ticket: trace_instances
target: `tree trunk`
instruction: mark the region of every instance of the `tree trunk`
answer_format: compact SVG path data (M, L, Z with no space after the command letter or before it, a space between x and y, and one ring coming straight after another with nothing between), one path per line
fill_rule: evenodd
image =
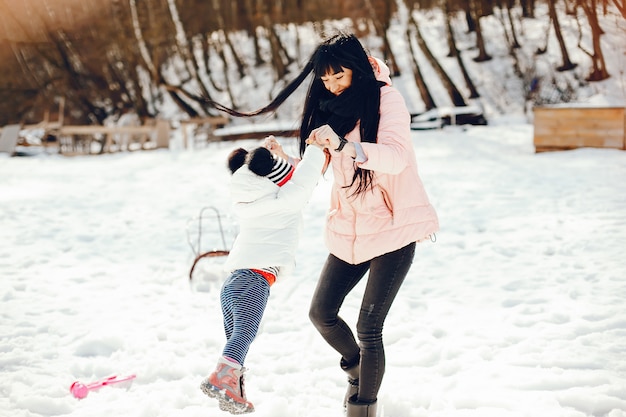
M389 67L391 72L391 76L400 76L400 71L397 65L395 57L391 48L387 33L383 25L377 15L376 11L372 5L370 0L365 0L365 4L371 20L375 28L378 35L382 38L383 42L383 58Z
M194 81L201 94L209 99L210 95L202 79L199 75L200 69L196 56L190 48L191 43L187 37L187 34L180 19L176 3L174 0L168 0L170 15L176 31L176 36L175 36L177 48L188 72L190 76ZM204 101L197 103L204 108L202 109L207 113L209 112L209 108Z
M254 48L254 66L257 67L264 63L261 53L261 46L259 40L258 32L257 28L261 25L257 17L256 10L252 0L244 0L242 7L245 15L246 27L246 31L252 36Z
M518 40L517 35L517 33L511 9L514 7L513 1L509 0L507 0L506 3L506 9L512 35L512 42L513 40L512 46L515 50L521 47Z
M143 60L146 68L153 78L153 80L157 80L157 69L153 61L144 38L139 22L137 10L135 0L129 0L130 9L131 13L131 19L133 26L136 41Z
M265 63L264 62L262 58L260 42L257 29L255 27L252 31L253 40L254 46L254 52L255 66L260 66Z
M188 94L184 94L183 90L177 87L165 86L166 90L172 99L177 105L180 109L186 113L191 117L198 117L199 115L196 110L187 103L178 93L182 93L185 95L189 96Z
M512 38L511 37L505 21L503 16L504 14L503 7L501 4L499 5L500 11L498 17L497 16L498 20L502 26L503 31L505 38L506 44L508 45L509 53L509 54L513 54ZM493 15L496 15L495 11Z
M520 0L520 3L522 11L522 17L527 18L534 18L534 0Z
M477 90L462 59L461 54L456 45L453 29L451 23L451 19L450 14L446 13L446 24L449 38L452 49L452 54L456 59L465 81L467 87L470 93L470 98L476 98L481 97Z
M246 74L244 61L240 55L237 49L233 44L228 32L224 31L223 33L224 37L224 42L229 48L231 52L233 59L235 62L239 76L239 78L243 78Z
M273 28L270 18L268 14L264 14L266 32L270 42L272 61L272 65L275 70L276 80L283 78L287 73L287 67L286 63L281 55L281 48L280 41L278 37Z
M551 17L549 17L549 21L547 27L546 25L545 42L543 47L538 47L536 51L535 50L535 54L540 55L541 55L547 52L548 45L549 43L550 33L552 26L552 21Z
M560 25L556 11L555 4L556 0L548 0L549 11L549 15L554 27L556 36L561 50L562 60L563 58L563 64L556 69L559 71L564 71L572 69L576 67L576 64L572 63L569 56L564 40L560 27Z
M407 28L406 35L406 39L410 49L411 62L414 75L415 82L423 102L427 111L436 107L436 105L422 74L415 56L416 56L416 51L414 51L412 42L411 41L410 31Z
M448 50L447 57L454 57L458 54L458 50L456 46L452 31L451 21L450 0L445 0L443 5L446 25L446 35Z
M220 5L219 0L213 0L212 2L215 14L217 18L218 24L218 28L224 36L224 42L229 48L231 50L233 59L235 62L239 76L239 78L243 78L245 75L244 65L243 61L234 47L228 35L229 32L225 25L224 18L222 14L222 10ZM223 53L220 55L224 58Z
M589 81L600 81L611 77L607 70L601 46L601 35L603 31L598 21L596 0L580 0L580 3L588 19L592 32L593 54L587 53L592 60L593 69L586 79Z
M207 34L203 35L201 40L203 53L204 63L206 70L207 76L209 80L211 86L215 91L220 92L224 92L225 88L220 86L217 82L213 73L210 66L212 50L213 50L212 44L209 40ZM210 100L212 97L205 97Z
M445 87L454 106L466 106L466 103L462 95L458 89L434 56L428 47L419 30L417 21L413 18L411 18L415 28L417 41L420 48L438 75Z
M487 53L481 27L480 20L482 16L482 8L479 2L481 0L469 0L470 4L470 8L472 12L473 17L476 23L475 27L476 37L476 46L479 52L478 56L473 59L477 62L482 62L487 61L493 58Z
M474 1L472 0L462 0L462 5L464 13L467 26L467 30L469 34L470 33L475 32L476 28L476 22L473 15L472 10L471 1Z
M231 89L228 76L229 68L228 60L226 58L223 45L226 43L222 41L222 36L226 37L226 35L221 29L218 33L219 39L215 42L212 43L223 63L224 67L224 88L227 92L233 109L237 109L237 104L234 96Z
M114 0L112 3L112 16L111 23L114 33L121 34L111 39L112 45L108 54L106 53L109 70L113 77L117 80L117 84L122 92L120 95L122 99L119 103L116 103L116 107L120 112L127 102L123 100L124 95L131 101L137 113L141 117L151 117L155 108L154 96L150 88L146 89L149 97L145 97L141 94L142 88L142 83L138 71L139 66L144 69L140 64L137 44L130 43L131 47L123 47L129 43L125 41L124 33L126 29L124 25L124 17L126 16L127 9L121 4L120 0ZM149 109L149 105L152 105L152 113Z

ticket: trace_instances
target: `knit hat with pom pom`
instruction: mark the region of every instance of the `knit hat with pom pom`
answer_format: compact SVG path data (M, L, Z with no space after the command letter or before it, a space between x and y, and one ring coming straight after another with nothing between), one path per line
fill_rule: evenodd
M294 167L285 160L279 157L274 158L269 150L263 147L259 147L250 152L248 156L247 161L250 170L255 174L266 177L279 186L283 186L291 177L294 171Z

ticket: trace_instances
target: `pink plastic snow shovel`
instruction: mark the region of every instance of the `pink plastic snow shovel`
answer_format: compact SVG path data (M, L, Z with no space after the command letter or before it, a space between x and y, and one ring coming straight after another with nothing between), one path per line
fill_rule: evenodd
M137 376L133 374L119 377L117 376L112 376L96 381L92 382L88 384L84 384L79 381L74 381L70 387L70 391L75 398L82 399L88 396L89 391L97 390L102 387L116 384L133 380Z

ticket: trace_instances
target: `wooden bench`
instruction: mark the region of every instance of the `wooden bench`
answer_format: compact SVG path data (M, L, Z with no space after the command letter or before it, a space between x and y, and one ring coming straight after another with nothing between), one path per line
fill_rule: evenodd
M215 136L215 129L225 126L229 121L228 117L220 116L208 116L204 117L199 117L182 120L180 122L183 135L183 145L185 149L189 146L188 131L189 126L194 126L193 139L194 147L202 143L204 144L220 139Z
M104 137L100 153L105 153L112 152L116 139L122 135L130 135L138 137L136 141L140 149L152 149L165 148L169 147L169 137L170 131L169 122L165 120L158 120L154 123L138 126L112 126L90 125L65 125L53 130L49 132L58 138L59 152L66 155L77 154L87 154L91 153L91 144L96 137Z
M573 149L581 147L588 147L626 149L626 138L625 127L626 123L625 108L621 107L536 107L534 111L534 143L536 152Z
M18 141L19 135L21 128L21 124L14 124L12 125L8 125L1 129L0 130L0 152L4 152L10 154L8 155L13 155Z

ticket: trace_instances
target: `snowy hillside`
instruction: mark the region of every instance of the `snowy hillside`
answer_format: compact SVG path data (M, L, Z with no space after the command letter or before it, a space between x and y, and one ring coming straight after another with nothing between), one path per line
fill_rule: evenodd
M559 103L565 100L576 104L621 106L626 104L626 22L613 8L601 21L606 34L602 37L602 46L611 78L600 82L585 82L592 62L578 44L589 50L591 46L591 38L585 25L579 25L576 18L559 10L562 29L571 60L578 65L573 70L562 72L555 70L563 62L552 28L546 54L536 55L537 49L544 48L549 21L547 7L538 4L535 19L523 19L517 15L519 38L522 48L514 50L521 77L514 72L514 61L509 52L503 25L497 13L480 19L492 60L478 63L472 59L478 54L475 48L475 33L468 33L461 14L454 19L454 28L459 50L470 75L480 94L478 99L467 101L482 108L489 120L496 120L501 116L522 116L532 119L532 101L526 102L530 82L534 79L540 88L532 99L544 104ZM400 10L389 31L389 39L402 75L393 79L394 84L401 90L412 113L422 113L425 109L415 84L411 67L406 33L410 23L407 10ZM433 53L465 97L470 97L455 58L446 57L448 51L443 14L438 11L413 12L412 16L418 23L422 34ZM235 85L233 91L241 110L253 110L266 103L279 90L280 84L272 88L271 72L262 68ZM424 57L418 53L416 59L438 106L450 106L451 102L438 78ZM285 121L298 121L306 88L301 88L275 116L261 116L256 122L265 123L275 118ZM312 27L302 26L297 29L299 33L301 62L308 57L319 41ZM373 36L362 38L363 43L373 55L380 56L381 40ZM352 29L351 22L340 22L333 25L348 30ZM292 74L296 73L300 67L300 63L292 65ZM249 124L250 120L234 120L234 124ZM217 98L228 104L228 97L217 94ZM242 37L239 44L244 45L251 40ZM284 36L293 35L292 29ZM577 19L587 19L581 14Z

